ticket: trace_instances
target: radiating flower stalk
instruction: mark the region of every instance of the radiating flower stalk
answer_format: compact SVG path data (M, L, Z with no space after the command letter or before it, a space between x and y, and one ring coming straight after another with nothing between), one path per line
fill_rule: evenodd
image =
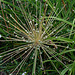
M37 73L36 71L38 66L37 62L39 58L40 64L39 62L40 68L41 71L42 69L43 74L46 74L46 70L48 66L46 67L43 62L47 60L50 60L51 65L53 65L53 66L58 73L59 74L60 74L60 70L56 67L55 62L52 61L55 60L61 63L61 67L62 65L67 68L69 67L65 64L68 62L73 62L72 60L68 58L64 55L58 54L60 53L64 50L73 49L69 46L70 42L71 44L75 44L75 41L67 37L72 37L71 36L71 35L75 34L75 32L72 27L72 29L71 33L66 31L67 32L63 33L65 29L69 26L69 22L63 20L58 18L59 14L64 10L65 4L60 11L59 8L56 9L56 6L58 5L51 7L50 2L49 0L46 1L44 12L42 12L42 8L43 8L42 4L44 4L39 0L35 0L36 6L36 10L34 7L35 12L29 12L31 11L30 8L26 8L27 4L26 6L23 4L29 2L27 1L23 3L23 1L17 1L17 3L18 7L15 6L14 9L13 9L11 4L8 5L6 4L10 10L10 11L7 10L2 8L3 12L8 14L7 15L8 18L2 16L3 13L0 16L1 20L2 18L2 23L0 23L0 27L4 29L3 30L6 34L7 35L1 34L0 33L0 38L3 38L0 41L0 42L4 42L3 43L8 41L9 42L14 42L19 44L12 49L9 49L5 51L1 50L0 55L1 63L0 61L0 66L5 64L6 63L11 61L11 63L16 63L13 61L18 61L19 63L16 67L11 70L11 74L9 75L13 75L15 71L17 71L16 75L18 75L19 74L21 69L24 66L22 65L26 65L25 62L27 62L31 60L35 60L31 63L33 63L32 75L36 75ZM3 19L5 23L6 21L7 27L5 24L4 26ZM47 12L49 9L50 7L50 12L51 13ZM58 21L62 21L60 22L58 24ZM5 3L3 0L2 3ZM5 29L8 28L8 31ZM46 59L43 57L46 56ZM32 58L29 60L27 59ZM19 14L20 12L21 14L21 15ZM11 11L12 13L9 12ZM74 25L73 23L72 26ZM59 11L58 13L58 9ZM10 24L10 28L9 26ZM68 35L70 34L70 36ZM27 73L26 71L25 73ZM34 13L36 14L33 14Z

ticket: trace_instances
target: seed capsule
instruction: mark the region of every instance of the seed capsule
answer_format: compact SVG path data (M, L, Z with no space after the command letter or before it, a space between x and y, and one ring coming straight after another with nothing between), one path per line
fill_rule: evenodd
M38 33L39 33L39 31L35 31Z
M45 5L48 6L48 4Z
M27 40L26 42L28 42Z
M24 48L27 49L27 48L28 47Z
M56 37L57 39L57 36Z
M69 46L65 47L68 48L69 48Z
M10 16L11 17L12 17L11 13Z
M32 23L32 21L28 22L31 23Z
M31 46L30 47L31 49Z
M36 22L35 26L39 25L37 24Z
M45 23L42 24L45 25Z
M8 23L10 22L8 21L7 21Z
M0 39L2 37L0 34Z
M21 74L24 75L28 72L24 72L24 73Z
M33 31L35 30L34 28Z
M34 59L34 57L31 58Z
M34 20L35 19L31 20L34 21Z

